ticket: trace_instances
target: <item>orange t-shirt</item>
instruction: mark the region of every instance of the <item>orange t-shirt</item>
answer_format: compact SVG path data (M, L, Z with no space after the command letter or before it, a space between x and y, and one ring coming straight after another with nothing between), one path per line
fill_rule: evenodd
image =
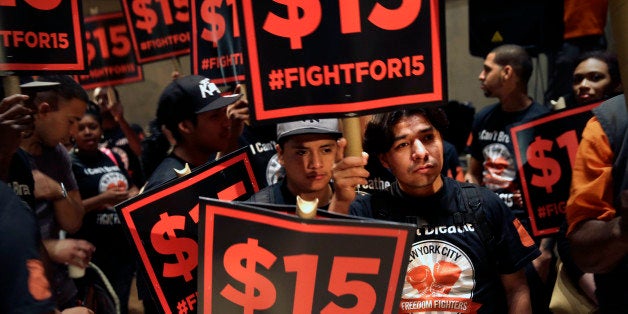
M612 169L614 154L610 146L609 140L597 118L593 117L588 122L583 132L572 174L570 193L566 209L566 217L569 225L568 234L572 231L576 225L583 221L593 219L608 221L615 217L616 211L613 205Z
M604 34L607 16L608 4L608 0L592 0L588 1L578 0L564 0L564 39L568 39L591 35L600 35Z

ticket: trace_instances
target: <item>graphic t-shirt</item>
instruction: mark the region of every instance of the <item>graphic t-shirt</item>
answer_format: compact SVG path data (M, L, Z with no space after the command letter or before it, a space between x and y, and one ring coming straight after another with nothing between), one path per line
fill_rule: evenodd
M96 246L96 251L91 260L97 265L103 267L120 264L126 261L133 262L130 246L125 234L118 215L113 206L117 204L110 204L106 208L91 210L84 215L82 228L73 236L87 240ZM73 164L72 168L78 184L80 193L83 199L91 198L111 189L121 189L128 190L131 181L129 176L124 169L116 165L111 158L100 151L96 154L92 155L81 154L73 151L71 155ZM119 165L119 156L115 155L118 159Z
M473 139L470 147L472 156L483 164L482 185L494 192L513 210L514 215L527 225L528 217L525 207L517 205L513 198L514 193L521 190L520 181L518 176L514 150L510 134L510 129L517 124L528 121L550 111L540 104L533 102L526 110L515 112L506 112L502 110L500 104L491 105L478 112L474 120L472 134Z
M466 210L458 182L444 177L444 186L440 191L429 197L418 198L409 196L402 192L396 182L386 191L378 192L372 195L360 196L352 203L350 211L351 215L403 222L410 222L418 225L415 240L411 248L399 311L401 313L507 313L506 298L500 276L518 271L540 254L531 238L505 205L495 194L483 188L478 188L482 205L493 241L482 240L478 234L478 227L470 223L460 224L454 223L453 213Z

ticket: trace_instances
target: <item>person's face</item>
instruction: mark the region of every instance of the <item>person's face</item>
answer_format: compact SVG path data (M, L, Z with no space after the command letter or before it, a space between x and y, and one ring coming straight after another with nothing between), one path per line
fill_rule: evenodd
M285 169L288 187L292 192L298 195L305 193L313 193L327 189L332 176L332 170L334 163L337 149L336 138L330 135L318 134L305 134L301 135L295 135L288 138L283 145L283 149L277 144L277 152L279 162Z
M602 100L611 93L611 78L608 69L608 65L602 61L594 58L590 58L579 63L574 71L573 78L573 89L578 104L584 104Z
M379 156L382 164L391 171L398 181L401 189L408 194L416 196L425 196L433 194L441 188L443 184L440 174L443 164L443 145L442 138L438 130L422 115L415 115L402 118L394 127L393 132L395 140L390 150Z
M483 64L483 68L478 77L481 83L481 87L486 97L498 97L497 93L503 85L503 67L494 62L495 53L489 53L486 58Z
M85 114L78 124L78 129L76 135L75 134L76 145L80 150L85 151L94 151L98 150L99 141L102 134L102 130L100 125L98 121L90 114Z
M40 109L36 121L36 131L43 145L50 147L55 146L60 143L65 143L69 141L70 136L76 134L77 130L77 125L85 113L86 107L86 103L80 99L74 98L69 100L58 98L58 110L52 112L49 105L39 104Z
M197 121L190 133L190 139L195 148L209 155L226 149L229 143L230 131L230 121L227 116L225 107L218 109L204 112L197 115Z

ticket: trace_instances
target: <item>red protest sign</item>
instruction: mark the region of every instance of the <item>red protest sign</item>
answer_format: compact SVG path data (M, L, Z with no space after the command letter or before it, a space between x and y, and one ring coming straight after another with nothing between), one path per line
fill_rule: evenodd
M244 61L237 10L238 1L232 0L221 1L209 0L191 0L192 30L192 52L191 61L193 74L199 74L209 78L218 84L239 83L245 79L244 72Z
M137 60L141 64L161 60L176 56L188 54L190 51L190 21L189 4L187 0L123 0L122 3L130 32Z
M31 72L48 71L62 71L74 73L86 70L86 61L84 56L82 15L81 3L77 0L33 0L29 1L1 0L0 5L0 46L0 71L27 71Z
M543 116L529 122L511 128L511 134L519 175L521 179L523 197L529 216L534 236L550 235L557 232L565 218L565 207L569 194L572 170L582 133L587 122L592 116L591 110L600 104L596 103L590 105L563 110Z
M200 167L184 177L173 180L161 186L141 194L134 198L115 207L125 226L131 240L139 255L142 266L148 275L154 298L161 310L166 313L178 312L178 307L182 306L193 311L196 300L198 261L198 248L199 196L213 197L225 200L241 200L246 199L259 190L250 163L250 151L245 149L241 149L216 161Z
M398 308L410 247L416 229L415 225L392 223L380 221L332 217L308 220L282 213L244 204L222 202L218 200L201 198L201 221L199 242L201 246L199 281L199 313L252 313L256 312L283 313L393 313Z
M86 47L88 59L89 71L87 75L80 75L76 76L76 80L86 89L91 89L99 86L108 85L117 85L127 83L142 81L143 77L141 66L137 65L133 51L125 19L121 11L116 13L104 14L87 17L84 20L85 29Z
M255 120L287 119L302 116L327 115L388 110L392 107L426 103L441 103L445 96L444 62L442 58L442 0L401 1L395 8L387 8L375 0L357 1L331 1L309 0L297 2L242 0L241 5L242 19L246 35L245 41L249 83L249 101L253 103Z

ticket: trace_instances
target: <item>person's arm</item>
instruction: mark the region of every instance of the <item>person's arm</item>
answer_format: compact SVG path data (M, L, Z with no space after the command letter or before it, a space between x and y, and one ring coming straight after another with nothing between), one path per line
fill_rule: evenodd
M525 274L523 269L511 274L505 274L501 275L501 281L504 288L507 300L508 308L508 313L530 313L532 312L530 300L530 293Z
M68 239L47 239L42 241L52 261L63 265L64 263L76 265L82 268L86 268L91 260L92 255L96 248L93 244L85 240L66 238Z
M117 122L128 141L128 144L133 153L139 158L142 152L141 141L139 136L126 120L123 115L123 108L121 103L117 100L110 109L110 111L116 122Z
M628 254L628 225L621 215L609 221L593 220L587 220L579 224L568 236L571 244L571 252L576 263L584 272L599 273L604 273L613 269L621 259Z
M482 172L482 166L481 162L473 157L470 157L469 160L467 172L465 176L465 180L468 182L476 184L481 184Z
M54 208L55 216L62 229L70 233L74 233L80 229L84 213L80 194L78 190L66 190L64 195L64 189L60 183L38 170L33 170L32 172L35 185L35 189L34 194L37 199L44 199L52 201Z
M229 146L223 151L217 153L216 159L218 159L225 155L238 149L239 147L238 140L244 128L245 123L249 123L250 114L248 105L248 101L243 97L237 101L227 107L227 115L231 123L229 141ZM238 85L233 92L237 94L241 92L241 85Z
M569 228L567 236L570 242L572 255L575 262L584 272L599 273L607 272L614 268L620 260L628 254L628 221L625 217L628 210L628 191L621 192L622 206L616 209L613 203L613 185L612 168L614 155L609 142L600 124L594 116L587 124L583 132L572 174L570 196L567 202L566 213Z
M368 155L364 151L361 157L344 157L344 150L347 144L346 139L342 138L337 141L338 146L335 163L332 171L332 175L334 184L334 192L328 210L335 213L349 214L349 207L356 195L356 187L361 184L368 184L369 172L365 169L368 159Z

